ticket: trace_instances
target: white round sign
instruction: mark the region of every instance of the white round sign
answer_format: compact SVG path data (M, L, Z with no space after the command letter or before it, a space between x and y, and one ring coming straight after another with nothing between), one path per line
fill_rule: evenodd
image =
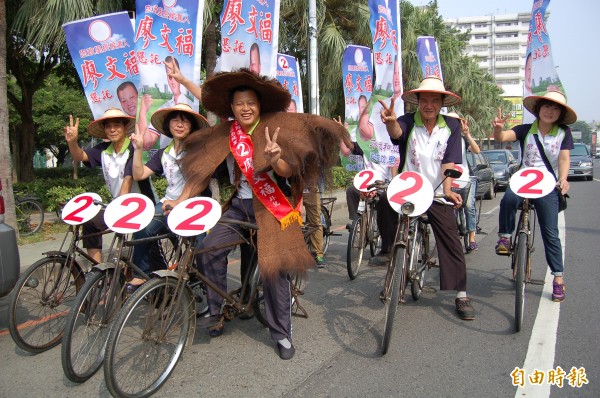
M383 180L382 174L375 170L371 169L364 169L356 174L354 177L353 182L354 187L361 192L368 192L373 190L374 188L369 189L368 186L374 183L378 180Z
M468 169L466 173L463 165L455 164L454 168L462 173L460 177L453 180L452 183L452 187L455 188L464 188L469 182L469 178Z
M524 198L538 198L548 195L555 187L556 181L553 175L545 168L540 168L531 167L521 169L514 174L509 181L509 185L512 191L517 195Z
M414 206L414 210L409 216L417 216L426 212L433 202L434 194L433 188L430 182L422 175L413 171L406 171L393 178L388 187L387 192L387 197L391 206L396 212L400 213L402 204L406 202L411 202Z
M116 198L106 207L104 215L104 220L109 229L115 232L124 234L136 232L142 230L150 223L154 216L155 208L154 204L147 196L137 193L130 193Z
M101 209L101 206L94 204L94 200L100 201L103 199L96 193L88 193L90 192L78 195L70 200L63 208L61 213L61 217L64 222L70 225L80 225L90 220L96 216Z
M221 206L215 199L204 197L195 197L186 200L178 204L169 214L167 221L169 228L175 233L181 236L193 236L205 233L215 225L221 217Z

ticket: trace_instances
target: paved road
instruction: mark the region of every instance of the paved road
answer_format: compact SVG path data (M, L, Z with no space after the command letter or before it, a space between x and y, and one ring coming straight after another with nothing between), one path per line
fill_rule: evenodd
M560 366L569 374L571 367L585 368L588 384L579 389L569 386L567 379L563 388L543 386L527 391L527 397L600 397L600 351L597 334L600 324L597 295L600 282L598 270L600 223L600 212L596 210L600 181L572 183L572 195L566 215L566 234L567 300L561 304L550 303L548 286L528 286L524 330L516 335L512 330L514 295L507 258L494 256L498 198L483 202L481 225L484 233L478 236L481 249L467 256L469 289L477 314L476 321L462 322L454 314L454 294L437 291L439 278L435 269L428 274L427 289L418 303L410 300L399 309L391 347L385 358L379 355L384 314L378 295L384 273L384 269L364 267L356 280L350 281L345 270L346 216L344 208L335 208L334 225L343 235L334 238L327 254L328 265L325 269L309 271L302 302L310 314L308 319L294 318L294 337L297 353L292 361L280 361L266 330L255 320L235 320L227 324L223 337L210 339L204 330L197 329L193 344L187 348L172 376L156 396L291 397L379 397L402 396L431 397L498 397L521 396L522 391L512 385L510 374L516 367L530 366L545 372ZM0 367L0 397L35 396L61 397L108 396L101 371L82 386L69 382L62 373L59 347L36 356L22 353L2 331L6 326L6 300L0 300L0 355L4 359ZM534 260L534 278L544 279L547 274L539 235ZM230 269L230 286L238 283L239 275L235 263ZM547 318L538 314L538 308L549 306Z

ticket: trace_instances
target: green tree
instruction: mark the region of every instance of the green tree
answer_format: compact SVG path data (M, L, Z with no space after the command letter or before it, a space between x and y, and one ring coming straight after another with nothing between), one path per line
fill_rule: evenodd
M580 142L587 144L591 144L591 140L592 126L586 122L582 120L577 120L574 124L570 125L571 130L574 131L579 131L582 133Z

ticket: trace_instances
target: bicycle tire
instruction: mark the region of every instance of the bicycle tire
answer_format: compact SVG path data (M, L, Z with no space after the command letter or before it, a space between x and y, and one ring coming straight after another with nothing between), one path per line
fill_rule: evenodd
M380 233L378 228L377 219L377 211L374 207L369 213L368 228L370 232L368 233L369 237L369 244L371 257L374 257L381 248L381 240Z
M349 278L353 280L357 278L363 259L364 249L366 244L365 241L365 234L362 216L352 222L352 226L350 231L347 249L347 270Z
M101 367L111 322L115 313L107 314L107 305L110 309L112 299L108 295L111 284L115 279L114 270L110 269L105 271L95 270L87 274L86 282L79 292L76 302L66 321L64 338L61 348L61 361L64 372L68 379L77 383L84 382L94 375ZM121 307L122 303L117 304L117 309ZM116 293L121 291L120 285Z
M394 320L400 297L402 287L406 279L406 252L404 248L400 246L396 246L394 250L394 254L387 271L393 273L389 279L390 284L388 288L384 287L384 295L385 317L381 351L384 356L388 351L393 329Z
M107 388L114 397L147 397L157 392L168 379L182 355L183 349L194 328L196 318L192 293L185 285L182 289L179 279L171 277L164 277L149 280L131 296L117 316L110 330L104 361L104 377Z
M43 225L44 219L44 210L42 205L38 202L31 199L26 199L16 204L15 208L18 228L19 230L19 234L23 236L31 235L39 231Z
M519 232L517 240L517 256L515 264L515 325L514 323L515 332L519 332L521 330L523 321L525 298L525 274L526 264L528 260L528 244L527 240L528 236L525 232Z
M8 326L12 338L18 347L30 353L39 353L47 350L59 344L62 340L65 322L75 299L78 289L83 283L84 277L78 264L74 262L72 270L67 269L67 258L60 256L53 256L38 260L23 273L16 284L11 295L9 307ZM69 279L64 275L64 271L68 271Z
M321 205L321 211L322 233L323 238L322 242L322 251L324 255L327 251L330 243L330 237L332 233L331 228L331 218L328 210L325 206Z
M423 236L420 230L412 241L415 247L409 257L410 259L411 287L411 294L414 301L418 301L422 292L427 268L427 264L423 264L424 260L423 253L426 253L426 249L424 246Z

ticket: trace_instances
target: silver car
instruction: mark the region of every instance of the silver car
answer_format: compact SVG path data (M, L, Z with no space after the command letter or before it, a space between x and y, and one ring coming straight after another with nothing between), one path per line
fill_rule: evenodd
M20 261L15 230L5 223L5 204L2 189L2 182L0 178L0 297L7 295L11 291L19 277L20 265Z
M570 159L569 178L584 178L589 181L593 179L593 160L588 146L582 143L575 143L574 148L570 150Z

